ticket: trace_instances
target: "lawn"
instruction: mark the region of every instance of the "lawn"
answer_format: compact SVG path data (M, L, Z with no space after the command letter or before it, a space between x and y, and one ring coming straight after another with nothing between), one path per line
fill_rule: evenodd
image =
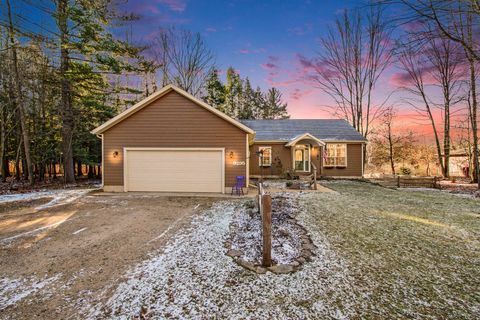
M478 318L480 310L480 258L479 254L480 216L480 202L437 191L392 190L362 182L338 181L324 183L328 187L334 189L336 193L296 193L303 208L297 219L307 230L317 248L313 260L305 264L303 270L288 275L257 275L234 264L225 254L224 244L231 220L243 210L241 203L220 202L192 223L190 228L175 238L165 249L131 270L126 281L119 286L107 302L90 310L90 317L134 316L161 317L278 318L367 318L469 319Z
M480 314L480 201L461 197L437 191L393 190L358 182L332 182L325 185L335 190L339 194L319 194L305 199L306 214L304 218L312 233L320 233L324 235L334 251L344 260L352 281L352 287L355 300L353 306L356 314L364 316L381 316L424 318L447 318L456 319L477 318Z

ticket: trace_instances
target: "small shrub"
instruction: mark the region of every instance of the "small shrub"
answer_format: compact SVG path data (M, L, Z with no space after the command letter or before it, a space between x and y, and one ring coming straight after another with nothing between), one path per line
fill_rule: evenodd
M292 180L295 178L295 174L294 170L290 169L283 171L282 177L285 179Z
M403 175L411 175L412 172L410 168L406 167L401 167L400 169L400 173Z
M287 181L286 184L287 187L291 187L293 184L293 182L291 181Z
M245 205L247 209L251 209L255 208L256 205L254 201L248 201Z

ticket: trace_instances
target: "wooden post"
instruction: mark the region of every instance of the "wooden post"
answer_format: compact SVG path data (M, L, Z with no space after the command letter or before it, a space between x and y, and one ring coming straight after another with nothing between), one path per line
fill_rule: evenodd
M400 176L398 176L397 179L397 187L400 187Z
M262 195L262 214L263 230L262 234L263 238L263 254L262 265L265 267L269 267L272 265L271 252L271 232L272 216L271 218L272 212L272 200L270 195Z
M317 190L317 186L316 182L317 178L317 171L315 167L314 172L314 190Z

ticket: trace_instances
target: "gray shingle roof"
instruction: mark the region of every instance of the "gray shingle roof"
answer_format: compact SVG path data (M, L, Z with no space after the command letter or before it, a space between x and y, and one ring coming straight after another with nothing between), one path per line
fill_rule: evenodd
M256 135L255 140L270 140L289 141L305 133L309 133L317 138L321 140L356 141L367 141L361 134L352 127L349 123L344 120L332 119L288 119L286 120L240 120L241 123L256 131Z

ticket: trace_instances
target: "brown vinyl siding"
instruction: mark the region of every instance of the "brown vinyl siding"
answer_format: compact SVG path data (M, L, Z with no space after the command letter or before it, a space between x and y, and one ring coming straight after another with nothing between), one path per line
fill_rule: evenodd
M254 144L250 146L250 175L258 175L262 174L266 176L271 175L280 175L292 167L292 160L290 150L291 149L286 147L284 142L265 143L259 142L260 143L255 142ZM259 159L256 153L259 151L259 147L272 147L272 162L271 166L264 166L263 169L259 166Z
M246 133L237 127L198 105L174 91L163 96L103 133L104 145L104 186L120 186L124 185L123 176L123 147L193 148L225 148L225 186L230 187L235 183L235 176L240 175L246 176L246 166L233 166L234 161L246 161ZM114 150L119 152L117 159L113 157ZM230 152L233 152L233 158L230 158Z
M272 165L269 167L263 167L263 176L281 176L285 171L293 168L291 148L285 146L286 142L256 142L250 146L250 175L261 175L261 168L259 164L258 156L256 154L260 147L272 147ZM316 146L313 146L311 150L311 162L316 165L320 176L345 176L357 177L362 176L362 144L348 144L347 146L347 166L342 168L340 167L323 167L323 149ZM299 172L296 174L300 175L311 174L308 172Z
M342 177L340 176L351 177L358 177L362 176L362 144L347 144L347 167L322 167L322 175L327 176L333 176L333 177L337 176Z

